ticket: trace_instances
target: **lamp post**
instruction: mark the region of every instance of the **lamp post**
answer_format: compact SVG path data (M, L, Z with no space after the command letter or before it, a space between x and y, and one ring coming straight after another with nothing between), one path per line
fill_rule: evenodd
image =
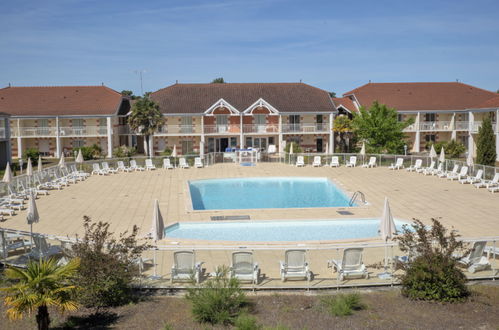
M404 153L406 157L407 155L407 145L404 145Z
M21 174L22 174L23 166L23 159L21 158L19 158L20 173Z

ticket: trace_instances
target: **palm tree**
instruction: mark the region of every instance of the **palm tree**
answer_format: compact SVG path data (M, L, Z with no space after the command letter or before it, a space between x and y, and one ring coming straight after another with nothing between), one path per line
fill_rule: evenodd
M143 135L145 139L146 143L146 155L149 155L149 140L150 136L154 134L154 132L160 128L164 121L161 113L159 109L159 105L149 97L147 93L145 95L133 104L132 108L131 113L128 119L129 126L134 130Z
M333 125L333 131L339 134L339 142L340 152L347 152L349 144L349 142L347 142L347 138L349 141L349 135L352 131L352 121L345 115L340 115L334 120Z
M71 259L68 264L62 266L58 265L56 259L51 258L47 260L34 261L28 262L27 269L13 268L9 268L5 270L5 274L6 278L14 281L13 286L6 288L1 288L8 293L3 302L10 308L7 311L8 318L12 320L21 319L24 313L32 313L37 308L37 313L36 318L39 330L44 330L49 328L50 320L48 309L49 305L55 307L61 312L78 310L79 305L73 298L77 288L69 282L76 273L80 263L79 258Z

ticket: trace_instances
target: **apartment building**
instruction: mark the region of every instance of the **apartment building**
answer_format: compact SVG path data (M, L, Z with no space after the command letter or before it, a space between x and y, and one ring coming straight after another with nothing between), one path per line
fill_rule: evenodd
M423 151L427 142L449 141L452 139L460 141L475 154L476 150L476 140L479 129L485 116L491 116L496 137L496 148L499 156L499 98L498 94L459 82L437 82L433 83L369 83L343 94L343 98L337 100L336 103L352 112L358 111L361 106L368 108L375 101L396 109L399 115L399 120L414 119L414 123L405 129L408 136L408 143L412 152L419 152Z
M331 153L334 147L334 142L331 128L334 116L338 112L328 92L303 83L230 83L218 84L210 83L208 84L175 84L152 93L151 98L157 102L165 118L165 125L151 137L150 150L151 154L157 154L167 149L172 149L175 145L179 154L218 152L223 152L229 148L257 148L263 150L268 150L269 145L275 145L277 152L283 151L286 143L293 141L298 143L305 152L325 152L327 147ZM139 137L137 146L141 147L141 141ZM121 130L126 132L126 126ZM135 133L129 131L130 136Z
M113 148L120 145L118 126L124 123L125 117L130 109L130 102L119 93L103 85L101 86L72 86L50 87L7 87L0 90L0 111L10 114L10 137L12 152L17 157L22 157L26 149L31 148L38 149L42 155L58 157L64 152L68 157L73 154L75 148L96 144L101 147L103 153L111 158Z

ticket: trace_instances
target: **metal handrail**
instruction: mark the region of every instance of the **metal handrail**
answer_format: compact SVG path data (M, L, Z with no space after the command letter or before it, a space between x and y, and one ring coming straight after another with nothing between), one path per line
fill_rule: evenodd
M352 197L349 202L349 206L351 206L355 203L356 199L360 196L363 203L364 204L366 204L365 194L364 193L360 191L356 191L352 196Z

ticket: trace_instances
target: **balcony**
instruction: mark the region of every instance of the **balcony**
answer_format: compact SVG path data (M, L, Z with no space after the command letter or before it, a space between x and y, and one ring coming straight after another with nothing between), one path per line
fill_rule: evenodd
M228 124L226 125L205 125L204 128L204 133L207 134L226 134L230 135L231 134L238 134L242 131L240 129L240 125Z
M243 125L243 132L246 133L251 133L262 134L273 133L275 134L279 132L279 128L278 125L269 125L265 124L261 125L256 124L246 124L248 125Z
M59 133L60 137L76 137L97 136L107 136L108 131L106 126L85 126L83 127L59 127Z
M14 126L12 127L11 128L11 137L54 137L58 134L57 133L56 127L18 127Z
M418 125L420 125L420 131L450 131L452 130L451 123L450 121L436 121L434 122L422 122Z
M469 122L467 121L456 121L455 124L455 130L461 131L465 131L469 130Z
M155 134L155 135L159 136L170 135L186 135L201 134L201 130L200 126L190 125L164 125L159 128Z
M326 133L330 131L329 125L324 123L300 123L298 124L283 124L282 127L282 132L285 133Z

